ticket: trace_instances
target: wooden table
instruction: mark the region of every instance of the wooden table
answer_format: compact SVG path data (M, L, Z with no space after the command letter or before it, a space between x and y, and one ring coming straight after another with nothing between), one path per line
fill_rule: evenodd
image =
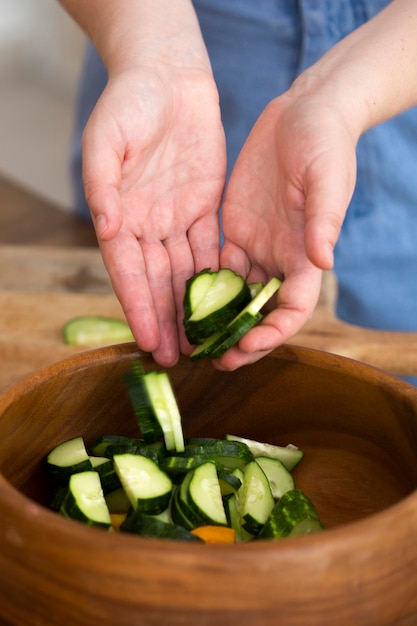
M124 317L120 306L113 293L109 279L102 262L92 225L62 211L13 184L0 178L0 356L5 367L0 368L0 388L29 372L66 357L81 349L63 344L62 327L66 320L75 315L100 314ZM312 318L292 340L293 344L306 346L360 360L398 375L417 375L417 333L386 332L361 328L343 323L333 314L336 286L332 273L326 275L320 301Z
M45 200L36 196L12 182L0 176L0 244L70 246L77 246L97 247L97 242L93 228L91 224L54 206Z

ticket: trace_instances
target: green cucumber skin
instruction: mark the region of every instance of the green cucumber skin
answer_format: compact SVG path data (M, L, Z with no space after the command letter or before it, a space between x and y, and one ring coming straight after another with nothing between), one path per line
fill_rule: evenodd
M251 330L262 318L262 314L258 313L254 315L247 313L237 316L226 329L229 335L220 344L213 347L213 349L209 349L207 356L212 359L218 359L233 346L239 342L241 338Z
M181 540L189 542L203 542L200 538L195 535L191 534L188 530L181 526L174 524L168 523L139 511L131 511L124 522L120 525L120 531L130 533L137 534L141 536L161 539L176 540Z
M136 445L145 444L144 440L136 438L129 437L122 435L103 435L97 439L92 443L90 447L92 455L96 456L101 457L101 456L111 458L107 451L109 446L131 446Z
M120 480L115 470L114 465L111 459L106 459L106 461L99 464L95 463L95 460L98 460L98 457L91 457L91 462L94 470L98 473L103 491L104 495L110 492L120 488L121 486Z
M269 517L259 534L259 538L266 539L279 539L297 535L296 528L298 524L310 522L310 527L315 532L322 528L316 508L308 497L300 489L295 489L285 493L279 501L275 505Z
M135 413L142 436L146 443L152 443L163 437L163 431L154 413L150 397L143 379L143 375L133 366L131 371L127 372L124 377L129 397Z

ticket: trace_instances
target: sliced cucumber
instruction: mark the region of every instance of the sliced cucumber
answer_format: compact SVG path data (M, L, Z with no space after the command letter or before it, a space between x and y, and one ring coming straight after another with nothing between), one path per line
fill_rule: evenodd
M196 309L208 291L217 275L217 272L211 272L209 268L204 269L187 280L185 286L185 292L183 304L184 310L184 318L188 319Z
M105 457L90 457L91 462L94 470L99 474L100 480L104 495L110 492L120 488L121 486L120 480L115 470L113 462L109 459Z
M295 489L285 493L282 497L275 505L267 521L259 534L259 538L277 539L292 536L299 536L321 531L323 529L319 519L318 513L310 499L300 489Z
M139 511L131 511L124 522L120 525L120 531L132 533L147 537L151 537L161 539L173 539L193 542L196 541L201 542L202 540L189 532L188 530L181 526L167 522Z
M215 350L226 341L229 336L228 331L222 330L224 331L219 331L207 338L200 344L196 346L190 355L190 359L194 361L201 359L205 357L209 357L214 350Z
M260 531L270 515L274 505L274 500L268 480L264 472L260 466L256 461L253 461L245 467L242 487L239 499L239 507L242 523L242 527L252 535L257 535Z
M218 469L231 470L237 467L242 468L254 458L248 447L243 442L222 441L218 441L212 444L202 445L187 445L183 455L186 457L192 457L196 462L200 461L209 460L213 461Z
M263 284L265 283L258 281L260 282L249 283L248 286L250 290L251 297L252 299L256 296L258 295L265 285Z
M114 466L122 485L128 496L133 508L149 514L155 515L161 513L168 507L173 487L172 482L168 475L160 469L158 465L151 459L140 455L128 454L122 454L113 456Z
M227 333L227 337L224 338L222 342L216 342L216 346L211 346L206 355L213 359L218 359L229 349L234 345L239 342L242 337L262 319L262 313L257 313L254 315L245 311L233 320L233 331L229 325L226 329Z
M213 359L218 359L228 350L234 345L252 328L262 319L262 315L261 310L279 288L283 282L279 279L274 277L265 285L261 289L258 285L259 290L244 308L237 313L237 315L218 331L214 334L206 339L201 345L196 347L189 357L193 360L197 360L206 356ZM255 287L252 293L256 291Z
M121 435L103 435L97 439L91 444L90 448L91 452L94 456L111 458L107 451L110 446L129 446L141 444L145 444L141 439L129 437Z
M210 461L201 465L193 470L188 489L188 497L190 506L205 520L207 524L222 525L227 525L227 520L225 512L215 463Z
M127 322L124 320L101 316L80 316L68 320L63 329L64 339L66 344L81 345L89 345L115 343L133 341L134 337Z
M92 465L84 443L83 437L79 436L68 440L67 440L58 445L48 454L46 462L48 471L52 478L61 484L66 484L72 474L85 471L92 470Z
M218 478L222 496L223 498L232 494L236 493L242 485L242 481L237 475L227 471L223 470L218 470Z
M155 413L145 380L145 373L141 361L134 361L131 366L131 370L125 374L125 381L129 397L139 425L143 439L148 443L156 441L164 435L162 428ZM150 372L146 375L149 376Z
M78 520L90 525L101 526L109 529L111 526L111 520L108 508L103 493L98 473L95 471L87 471L71 475L70 479L67 494L60 510L63 515L69 518Z
M180 493L180 488L178 485L174 490L173 495L171 501L171 516L174 523L178 525L183 527L188 530L192 530L199 525L195 523L195 519L190 510L188 504L184 502L181 498Z
M155 441L163 435L167 451L175 450L182 453L184 447L184 442L181 419L173 390L167 372L163 371L152 371L144 372L141 363L137 361L132 365L132 369L125 377L130 397L144 438L147 443Z
M283 494L294 489L295 487L294 478L290 472L281 461L275 458L262 456L256 457L256 461L262 468L268 479L272 494L275 500L281 498Z
M304 454L302 450L292 444L289 444L285 447L267 443L260 442L250 439L230 434L226 434L226 439L232 441L239 441L246 444L255 458L259 456L265 456L279 459L289 471L292 471L295 467L303 458Z
M189 471L197 467L207 460L206 457L180 456L169 456L161 461L160 465L161 469L173 478L177 476L182 476Z
M222 268L218 272L196 308L189 317L184 317L184 327L188 340L193 344L201 344L206 337L213 335L216 331L221 330L234 318L251 299L250 290L243 277L227 268ZM200 274L199 280L204 280L204 274Z

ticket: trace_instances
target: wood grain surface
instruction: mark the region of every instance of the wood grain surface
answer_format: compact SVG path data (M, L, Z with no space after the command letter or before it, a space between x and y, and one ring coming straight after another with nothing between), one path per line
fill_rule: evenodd
M98 249L85 247L19 246L2 245L0 249L0 357L4 365L0 370L0 388L33 370L85 349L64 345L62 335L62 327L69 318L79 315L107 315L124 318L121 307L113 293L110 281ZM320 301L312 318L290 343L337 354L359 360L398 375L417 375L417 333L386 332L361 328L344 323L337 319L334 313L334 303L336 287L333 275L326 273Z

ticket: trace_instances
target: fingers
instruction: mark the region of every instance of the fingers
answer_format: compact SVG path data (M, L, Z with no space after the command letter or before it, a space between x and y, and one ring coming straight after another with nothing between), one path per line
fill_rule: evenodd
M148 243L139 242L135 237L122 231L119 236L109 241L102 241L100 245L103 259L111 277L114 290L122 306L139 348L146 352L152 353L156 361L166 368L171 366L178 360L178 344L175 307L172 289L170 260L162 242Z
M115 236L121 227L123 221L121 204L119 192L121 179L121 165L123 158L123 152L114 147L115 142L110 139L101 124L96 124L96 116L93 114L87 126L83 136L83 158L82 171L85 195L91 212L94 225L98 239L109 240Z
M339 237L348 206L352 197L356 178L355 157L353 151L350 158L344 158L339 163L336 156L329 161L328 171L319 173L314 172L306 182L305 197L305 214L304 239L306 254L312 263L322 270L333 269L333 253L334 247Z

